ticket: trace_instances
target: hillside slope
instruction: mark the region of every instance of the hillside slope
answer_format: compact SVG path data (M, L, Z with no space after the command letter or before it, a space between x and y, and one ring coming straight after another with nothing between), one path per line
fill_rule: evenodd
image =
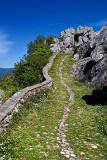
M105 120L105 115L106 107L101 105L94 106L90 104L87 104L83 98L86 94L89 97L94 95L91 89L87 89L84 84L75 82L72 75L70 75L71 66L75 61L71 60L71 54L66 54L62 53L64 54L60 54L55 58L54 63L49 73L49 74L53 80L53 85L51 89L46 92L42 92L31 98L27 99L23 107L19 112L15 114L5 135L2 134L0 137L1 142L0 149L1 150L0 157L5 157L5 159L24 159L35 160L33 159L42 160L66 160L66 157L70 157L69 150L72 152L70 160L77 159L74 156L73 151L78 158L83 160L87 159L92 160L105 160L106 153L106 149ZM69 104L71 89L74 94L74 104L70 103ZM66 113L66 107L70 104L70 111L68 108ZM59 135L60 131L63 134Z
M5 75L6 74L14 70L14 68L0 68L0 77L4 77Z

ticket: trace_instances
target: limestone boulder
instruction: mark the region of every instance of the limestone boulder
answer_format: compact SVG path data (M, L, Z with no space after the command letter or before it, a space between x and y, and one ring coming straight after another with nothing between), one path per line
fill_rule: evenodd
M102 88L107 85L107 56L105 57L100 61L97 61L99 62L95 64L92 68L90 74L89 72L89 76L91 77L91 80L89 84L89 87L100 88Z
M77 29L77 31L75 35L75 36L74 40L75 38L74 51L74 55L78 53L79 55L79 59L82 59L90 56L91 52L90 47L90 42L93 38L94 40L95 34L96 36L95 32L94 32L92 27L85 27L79 26Z
M93 41L92 43L91 41L91 48L93 49L91 53L91 56L93 61L97 62L101 59L107 55L107 27L103 27L99 33Z
M75 77L75 80L78 81L87 83L89 87L99 88L97 89L103 88L106 84L107 86L107 27L103 27L95 36L94 39L91 40L89 48L90 50L90 59L88 62L86 58L84 58L77 63L77 66L79 66L78 70L74 73Z
M58 38L54 38L54 40L55 44L51 44L51 48L50 48L53 53L59 53L60 51L60 43Z
M60 53L58 52L63 53L67 53L72 51L74 46L74 40L75 32L75 28L74 30L71 26L71 28L69 28L66 30L62 31L58 39L55 39L55 44L51 45L51 51L53 52L55 52Z

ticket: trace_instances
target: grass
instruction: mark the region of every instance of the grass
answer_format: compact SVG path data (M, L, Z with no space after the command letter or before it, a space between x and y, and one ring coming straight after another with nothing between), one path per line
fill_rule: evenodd
M59 119L61 119L65 105L67 105L69 96L67 91L60 82L60 80L58 76L57 78L59 68L59 64L64 55L63 55L59 58L61 59L57 58L56 59L51 70L50 71L50 75L53 79L54 83L52 89L47 92L38 93L35 97L33 97L25 103L24 107L17 113L14 116L7 131L6 135L2 134L0 137L1 139L0 152L1 150L0 157L1 157L5 159L17 159L30 160L35 159L39 160L39 159L43 160L48 159L53 159L62 160L67 158L63 157L60 153L60 149L58 147L58 141L56 140L57 128Z
M79 159L83 160L87 159L92 160L94 159L99 160L106 160L106 151L107 145L106 147L105 125L105 121L106 117L105 113L106 109L106 106L95 106L89 105L81 98L85 95L92 95L92 89L87 89L85 85L81 83L74 82L72 75L70 73L71 65L75 62L71 60L71 54L60 54L55 58L53 66L49 73L53 80L53 85L51 90L46 91L42 91L29 99L27 99L23 107L19 112L15 114L7 130L6 134L0 134L0 155L1 159L12 160L46 160L66 160L66 158L61 155L56 138L58 123L61 118L63 114L64 106L68 104L69 95L65 87L61 84L59 76L59 66L62 59L67 55L68 57L65 59L62 71L63 77L68 85L73 91L75 95L75 101L71 108L67 122L65 122L69 124L67 133L66 131L67 138L76 155L77 155Z
M68 56L64 62L63 69L63 77L65 80L67 84L72 90L75 95L75 101L73 105L71 107L71 112L69 113L69 117L67 121L67 122L69 125L68 132L65 134L67 134L67 138L71 146L74 150L75 154L81 159L83 160L85 159L94 160L92 159L101 160L105 160L107 155L106 156L107 146L107 140L106 136L107 130L107 106L95 105L97 106L88 105L82 98L83 96L88 95L92 95L92 89L88 89L85 85L81 83L75 82L73 77L70 73L71 67L71 60L69 56ZM72 61L72 65L74 62L75 61Z

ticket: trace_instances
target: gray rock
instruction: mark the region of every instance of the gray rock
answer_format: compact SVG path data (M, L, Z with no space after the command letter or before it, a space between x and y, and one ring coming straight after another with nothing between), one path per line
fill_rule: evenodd
M56 38L55 40L54 38L55 44L51 45L51 51L53 52L60 53L58 52L64 53L68 53L73 51L74 42L75 30L71 27L72 28L68 28L67 30L61 32L59 39Z
M75 39L74 51L74 55L78 53L79 54L79 58L82 59L86 57L89 57L91 53L90 46L90 42L95 36L96 35L95 32L94 32L92 27L85 27L79 26L77 29L77 31L74 39Z
M103 58L103 57L107 55L107 27L103 27L99 33L96 37L97 38L93 41L95 42L92 42L91 41L91 47L94 48L92 52L91 53L92 60L96 62ZM92 43L94 44L92 46Z
M106 73L107 67L106 63L107 49L107 27L103 26L100 31L96 32L94 32L92 27L85 27L79 26L77 29L77 31L75 35L75 31L73 28L69 28L66 30L61 32L59 39L56 38L55 40L55 44L53 44L51 50L58 53L59 52L63 52L67 53L75 51L74 52L74 59L76 60L80 59L82 61L80 61L76 64L74 64L71 72L75 75L75 80L78 81L88 83L88 86L99 88L100 88L106 84L106 78L107 80Z
M60 51L60 43L58 38L54 38L55 44L52 44L51 47L51 51L54 53L59 53Z
M91 87L97 88L99 89L104 87L107 83L107 27L103 27L95 36L93 40L91 40L89 47L88 52L90 49L91 54L90 55L89 61L88 59L83 57L83 59L76 64L73 65L72 72L75 76L75 80L78 81L88 83L88 86ZM84 50L85 52L88 50L85 50L86 48L84 43L79 49L84 49L82 50L80 50L82 55L82 51ZM79 33L83 33L83 28L79 31L82 31Z
M90 80L89 86L97 88L104 88L102 87L107 85L107 56L93 66L90 73L89 74L90 78L91 76L91 82Z

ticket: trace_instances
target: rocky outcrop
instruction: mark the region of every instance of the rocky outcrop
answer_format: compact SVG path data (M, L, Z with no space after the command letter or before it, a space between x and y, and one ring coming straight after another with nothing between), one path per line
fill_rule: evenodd
M85 27L79 26L77 29L77 31L75 35L75 40L74 51L74 55L77 54L79 55L79 59L82 59L90 56L91 51L89 45L90 47L90 42L96 35L96 33L94 32L92 27Z
M73 64L71 72L73 74L76 76L78 76L78 74L79 76L78 71L81 70L81 66L83 68L87 63L91 61L91 57L86 57L88 58L85 58L81 60L76 63ZM82 75L84 74L83 72Z
M91 58L90 61L89 61L85 63L81 63L81 64L78 69L77 72L74 73L75 77L75 80L78 81L88 83L89 88L90 87L99 88L103 88L107 83L107 27L103 27L100 31L95 34L94 33L93 39L90 39L88 43L89 43L88 47L88 51L90 54L88 56ZM79 46L80 48L84 46L85 48L85 44ZM84 58L86 55L85 53L83 59L82 61L86 60ZM74 70L75 66L73 66L73 69L71 70ZM77 65L78 66L79 61L78 63L74 65Z
M107 55L107 27L102 27L102 28L99 33L96 37L95 40L94 38L90 44L91 50L92 48L91 56L93 61L97 62L105 56Z
M71 26L71 28L69 28L66 30L61 32L60 36L61 37L57 38L54 39L55 42L56 43L51 45L51 50L52 52L61 53L68 53L72 51L73 49L74 43L75 29L74 30Z
M57 53L61 52L61 53L65 52L66 53L73 51L74 58L75 60L79 60L80 59L81 61L74 65L73 66L72 72L73 72L75 76L75 80L78 81L88 83L88 86L90 86L98 88L102 88L107 82L107 72L106 58L107 54L107 27L105 27L103 26L101 30L97 32L94 32L92 27L85 27L79 26L77 29L76 33L75 35L75 31L72 27L66 30L61 32L61 34L59 38L55 38L55 44L52 45L51 48L52 51Z
M89 71L89 75L91 78L90 82L88 86L91 87L98 88L102 88L107 85L107 56L105 57L101 60L100 60L94 65L93 66L90 72Z

